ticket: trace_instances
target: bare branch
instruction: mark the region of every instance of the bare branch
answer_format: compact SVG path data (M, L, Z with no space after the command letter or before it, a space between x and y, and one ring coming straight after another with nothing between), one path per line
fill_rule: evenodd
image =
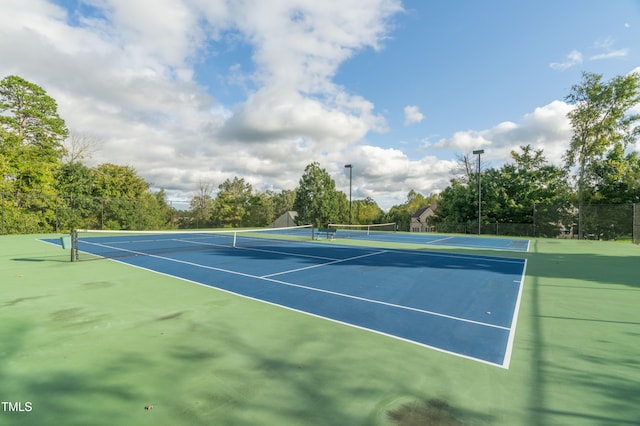
M81 163L83 160L90 159L97 150L100 143L100 140L94 136L84 133L71 133L69 137L65 140L63 144L65 151L63 158L63 162L67 164Z

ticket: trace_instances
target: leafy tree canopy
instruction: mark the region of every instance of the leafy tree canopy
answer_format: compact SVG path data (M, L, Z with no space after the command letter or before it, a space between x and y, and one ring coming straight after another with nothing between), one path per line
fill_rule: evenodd
M625 76L618 76L609 81L604 81L602 75L585 72L581 83L573 86L566 100L575 107L567 114L573 130L570 146L565 155L565 163L568 170L577 166L578 189L578 205L583 206L588 188L593 189L592 180L595 171L593 165L614 147L619 146L623 149L630 143L634 143L640 132L640 127L636 125L640 118L640 114L630 112L640 101L640 74L636 73ZM583 210L580 206L578 223L582 224ZM579 228L579 238L583 238L583 229Z
M298 215L297 220L299 224L308 224L312 223L319 227L325 226L329 223L334 223L345 219L340 214L340 202L341 198L335 187L335 182L330 176L325 169L321 168L318 162L314 162L306 166L304 173L299 181L299 185L293 207L297 211ZM348 200L346 214L348 215ZM346 199L344 193L342 198Z
M54 99L47 95L44 89L18 76L9 76L0 81L0 124L3 130L16 134L24 144L36 146L43 151L37 151L47 155L46 159L57 160L62 154L62 141L69 135L64 120L57 114L57 104Z
M220 225L234 227L244 226L249 213L249 207L252 195L252 185L241 178L234 177L233 180L226 179L223 183L219 185L219 191L216 199L214 216L216 222Z

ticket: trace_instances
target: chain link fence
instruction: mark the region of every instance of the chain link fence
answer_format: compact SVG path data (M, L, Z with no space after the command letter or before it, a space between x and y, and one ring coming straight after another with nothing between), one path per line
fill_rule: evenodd
M1 211L1 234L57 232L66 232L72 229L99 229L126 230L196 228L202 226L197 217L186 212L184 201L161 200L150 194L141 198L125 198L82 196L64 196L52 194L13 194L1 193L0 197ZM581 209L569 202L545 205L539 204L534 207L532 223L482 223L479 230L477 221L462 223L439 222L434 230L443 233L475 234L479 233L489 235L555 238L580 238L598 240L630 240L640 245L640 204L598 205L583 205ZM265 211L251 211L249 217L267 223L270 218L263 218ZM254 206L256 210L265 210L258 206Z
M470 221L466 223L450 223L446 222L438 223L435 227L436 232L447 233L478 234L480 230L480 234L506 236L524 236L531 237L535 236L534 225L525 223L482 223L479 229L477 221Z
M15 234L61 232L67 232L74 229L119 230L199 229L217 227L260 227L269 225L276 218L274 208L266 205L241 203L235 204L231 203L220 209L224 216L215 211L212 205L204 211L194 211L188 201L172 201L150 194L137 198L78 196L67 196L51 194L30 194L0 193L1 214L0 221L0 234Z
M539 204L534 207L532 223L482 223L479 229L477 220L464 223L451 223L444 221L436 225L436 231L444 233L482 234L491 235L554 238L580 238L596 240L632 240L635 244L640 244L640 204L596 205L583 205L582 208L567 202L554 204Z

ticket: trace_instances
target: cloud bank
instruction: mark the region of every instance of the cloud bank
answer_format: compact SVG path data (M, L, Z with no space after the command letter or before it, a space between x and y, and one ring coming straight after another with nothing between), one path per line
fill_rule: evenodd
M295 189L306 165L317 160L335 179L339 189L348 190L349 180L343 164L352 162L354 198L371 197L386 209L405 200L410 188L428 195L446 187L456 166L455 154L485 148L485 160L497 166L510 159L510 151L524 144L543 149L548 159L558 164L570 138L566 114L570 106L556 100L523 116L519 122L503 122L489 129L459 131L410 153L399 143L393 148L376 146L369 141L371 135L388 131L389 124L374 102L334 82L341 64L365 50L382 51L393 30L393 18L404 11L400 0L267 0L103 0L99 2L69 2L77 8L69 9L44 0L0 2L0 77L16 74L43 87L59 103L59 111L72 132L93 136L98 143L91 165L107 162L132 166L156 188L164 188L171 198L190 199L203 181L216 185L235 176L245 178L257 189ZM403 103L405 126L422 122L425 117L418 106ZM577 50L552 68L563 69L585 60ZM622 55L609 44L600 54ZM247 58L233 56L241 49Z

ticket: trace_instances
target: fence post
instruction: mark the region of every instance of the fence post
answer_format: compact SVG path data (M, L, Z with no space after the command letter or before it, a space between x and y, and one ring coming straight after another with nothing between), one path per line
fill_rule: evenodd
M55 226L55 231L56 233L59 232L59 195L56 195L55 204L55 221L56 219Z
M633 205L632 212L632 240L634 244L640 244L640 223L638 223L638 217L640 213L638 210L638 203L634 203Z
M2 230L1 234L4 235L5 231L5 226L4 215L5 211L4 198L4 193L2 193L0 194L2 209L1 218L2 226Z

